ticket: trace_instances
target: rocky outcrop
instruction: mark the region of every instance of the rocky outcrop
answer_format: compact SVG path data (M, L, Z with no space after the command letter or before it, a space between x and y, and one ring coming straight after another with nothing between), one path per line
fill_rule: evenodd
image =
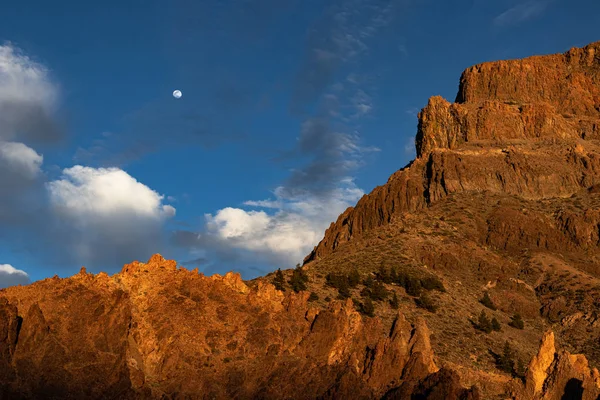
M437 370L426 324L418 319L413 326L399 313L389 335L384 335L380 319L363 318L354 308L352 301L335 301L323 310L309 306L306 293L284 295L263 281L251 290L237 274L209 277L177 267L176 263L155 255L146 263L134 262L112 277L88 274L85 270L69 279L49 279L23 287L15 287L0 291L0 385L3 395L13 398L181 398L281 398L290 393L296 398L378 398L391 389L409 381L412 388Z
M596 400L600 395L600 374L596 368L590 369L586 357L582 355L572 355L565 351L556 352L553 332L549 331L543 336L539 352L530 362L525 383L525 389L521 399L541 399L548 400L573 399Z
M395 174L387 182L359 200L355 207L347 209L326 231L323 239L307 257L305 263L324 257L354 238L358 238L377 227L388 224L396 217L428 206L455 192L486 191L516 195L526 199L565 197L600 183L600 149L597 142L600 136L600 41L581 49L575 48L563 54L531 57L526 59L486 63L469 68L462 75L456 102L450 103L439 96L433 97L419 115L419 124L416 139L417 159ZM563 219L566 229L570 229L567 221ZM574 239L581 240L576 232Z

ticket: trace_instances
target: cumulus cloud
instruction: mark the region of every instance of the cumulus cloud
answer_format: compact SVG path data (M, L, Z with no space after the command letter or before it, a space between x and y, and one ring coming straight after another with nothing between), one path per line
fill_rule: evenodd
M26 143L33 142L46 142L55 140L60 137L59 125L53 116L55 111L58 97L58 86L51 80L48 68L33 60L12 44L8 43L0 46L0 140L5 141L19 140Z
M30 283L30 280L28 275L25 271L19 270L8 264L0 264L0 289L21 284L22 285L26 285Z
M172 237L176 245L189 248L199 248L212 251L218 259L227 262L239 262L246 264L250 261L288 267L300 263L321 238L325 229L348 207L354 204L365 193L349 178L341 181L339 187L331 191L328 197L317 196L309 191L292 191L280 186L274 192L274 198L258 201L246 201L244 209L229 207L220 210L214 214L206 214L204 230L198 233L186 231L179 231Z
M4 172L0 177L0 184L4 184L4 180L8 178L13 179L29 181L36 179L41 173L41 167L43 160L43 156L37 153L36 151L22 143L14 142L0 142L0 167Z
M174 207L163 204L164 197L118 168L95 168L80 166L64 169L61 178L46 184L49 195L51 210L61 231L61 240L73 249L76 260L93 265L112 262L116 263L135 258L143 258L159 250L162 239L162 226L170 218L174 216L176 211Z

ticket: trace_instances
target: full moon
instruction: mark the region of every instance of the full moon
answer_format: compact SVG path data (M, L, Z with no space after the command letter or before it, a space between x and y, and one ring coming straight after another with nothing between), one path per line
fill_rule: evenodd
M177 98L181 98L182 96L182 92L179 90L175 90L173 93L173 97Z

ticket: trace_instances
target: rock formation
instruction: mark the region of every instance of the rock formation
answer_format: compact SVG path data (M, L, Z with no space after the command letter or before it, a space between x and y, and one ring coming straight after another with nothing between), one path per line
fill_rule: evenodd
M236 273L207 277L155 254L147 263L133 262L114 275L81 273L66 279L53 278L27 285L0 290L0 399L230 399L469 399L508 398L525 400L579 398L600 398L600 324L600 109L600 41L563 54L481 64L464 71L455 103L433 96L419 115L416 159L339 216L304 263L308 291L276 290L269 275L247 283ZM327 278L328 273L346 274L355 269L361 280L341 290ZM488 330L478 317L484 314L495 320L495 329ZM479 300L486 292L487 304Z
M442 199L451 193L471 191L486 191L513 194L528 199L567 197L582 189L600 183L600 157L596 140L600 138L600 41L579 49L575 48L561 55L531 57L526 59L486 63L469 68L462 75L456 102L450 103L439 96L433 97L419 115L419 125L416 138L417 158L408 166L392 175L386 184L375 189L346 211L327 230L324 238L304 262L309 262L325 256L353 238L360 238L364 233L390 222L393 217L422 208Z

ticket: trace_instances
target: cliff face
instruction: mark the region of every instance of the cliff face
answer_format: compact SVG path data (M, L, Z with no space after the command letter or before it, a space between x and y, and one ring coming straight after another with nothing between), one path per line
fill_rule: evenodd
M323 239L306 259L305 263L321 258L334 251L341 245L391 221L393 217L417 210L443 199L450 193L472 191L487 191L517 195L527 199L567 197L582 189L600 183L600 155L597 141L600 134L600 41L579 49L572 49L564 54L486 63L469 68L462 75L456 102L450 103L440 97L432 97L420 114L416 139L417 157L410 165L392 175L386 184L375 189L346 211L327 230Z

